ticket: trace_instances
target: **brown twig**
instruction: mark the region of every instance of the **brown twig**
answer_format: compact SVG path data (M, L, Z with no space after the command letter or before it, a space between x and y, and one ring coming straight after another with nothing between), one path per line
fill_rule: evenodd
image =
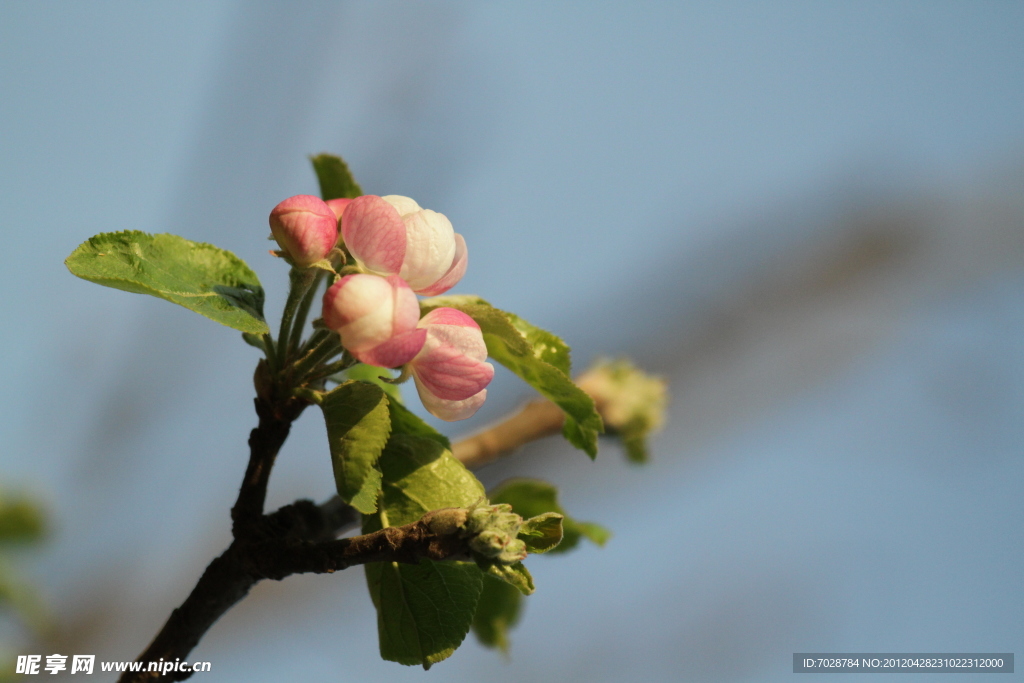
M319 536L324 530L318 507L307 501L300 501L263 518L264 539L237 538L222 555L212 561L185 602L174 611L155 639L137 660L147 669L150 662L184 660L215 621L248 594L253 585L264 579L280 580L297 573L330 573L356 565L379 561L415 563L421 558L440 560L466 555L468 550L456 524L451 524L449 518L463 512L456 510L433 511L416 522L350 538L324 541L306 541L305 536ZM124 673L120 683L184 680L192 674L188 672L141 671Z
M452 445L452 454L470 469L479 468L520 447L535 440L558 433L564 424L565 414L558 406L547 400L535 400L527 403L516 413L476 433L458 441Z
M250 458L236 502L231 511L233 536L237 539L251 532L259 523L263 515L263 511L270 474L278 452L289 434L292 422L296 419L304 406L296 401L287 411L276 410L274 405L258 397L255 401L256 411L259 418L258 426L251 431L249 439Z

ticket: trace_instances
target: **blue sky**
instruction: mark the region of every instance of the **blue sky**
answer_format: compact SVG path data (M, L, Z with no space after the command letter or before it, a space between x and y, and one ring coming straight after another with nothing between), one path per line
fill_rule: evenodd
M674 417L648 469L627 468L611 446L594 465L558 444L538 446L482 475L491 482L515 472L550 477L562 486L571 512L606 523L618 534L610 546L538 565L539 586L507 664L471 643L442 666L452 680L573 677L620 681L641 670L652 680L769 680L786 676L790 653L804 649L1012 649L1020 640L1020 517L1021 431L1013 417L1024 407L1019 229L1024 118L1024 7L1014 3L468 3L37 3L0 7L0 203L7 237L3 308L2 482L37 492L54 511L52 544L29 564L63 620L100 623L74 642L111 658L132 658L228 537L227 510L245 462L244 438L252 424L249 382L256 353L230 331L163 302L97 287L69 276L61 260L91 234L124 228L176 233L233 250L260 273L274 311L282 301L285 272L266 252L266 214L283 197L316 189L305 156L325 150L345 155L367 192L405 194L448 216L470 244L471 269L460 286L567 338L580 368L596 355L630 353L673 380ZM265 586L213 631L201 647L225 680L277 680L297 673L375 681L423 674L376 660L371 608L358 574ZM843 225L895 207L914 215L921 233L949 246L862 285L800 305L757 299L759 277L773 283L843 241ZM321 426L309 415L299 424L272 484L271 503L329 495L332 486ZM477 426L504 413L529 394L508 374L499 374ZM700 355L694 342L722 312L737 316L746 335ZM742 651L719 669L712 654ZM649 552L668 534L672 551ZM961 542L971 553L942 550Z

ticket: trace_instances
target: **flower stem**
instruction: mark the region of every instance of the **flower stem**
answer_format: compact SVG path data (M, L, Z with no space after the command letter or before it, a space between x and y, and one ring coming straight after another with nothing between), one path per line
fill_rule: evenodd
M318 345L332 333L330 330L324 329L316 329L314 332L299 349L299 357L303 356L307 352Z
M277 354L279 367L286 365L291 349L290 340L292 324L296 312L311 286L316 279L317 275L316 270L309 268L292 268L289 275L290 279L290 287L284 310L282 315L280 332L278 338Z
M295 364L294 369L294 375L296 384L301 383L304 378L322 362L341 351L340 338L335 334L331 334L326 337Z
M261 337L263 345L265 356L271 372L276 371L277 365L276 359L275 342L271 334L268 332Z
M350 367L356 364L356 359L347 353L340 360L321 367L310 374L307 379L311 381L329 377Z
M318 271L315 274L311 285L302 299L296 312L287 346L288 349L298 349L301 341L303 327L305 326L306 320L314 298L325 273Z

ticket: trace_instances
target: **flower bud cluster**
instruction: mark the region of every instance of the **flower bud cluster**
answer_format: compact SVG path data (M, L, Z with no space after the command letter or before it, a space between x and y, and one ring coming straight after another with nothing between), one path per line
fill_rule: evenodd
M474 414L486 399L486 387L494 376L493 366L486 362L487 351L479 326L470 316L450 308L437 308L421 319L417 294L432 296L448 291L464 276L468 262L466 243L444 215L421 207L412 199L396 195L382 197L367 195L352 199L336 199L326 202L306 194L283 200L270 214L271 231L284 252L297 267L308 267L327 258L335 246L344 248L355 263L327 291L323 300L323 321L327 327L340 335L342 345L360 362L390 368L405 366L411 372L424 405L432 414L449 421L464 419Z
M668 393L665 381L644 372L625 360L600 362L577 379L577 385L594 399L596 407L604 422L607 433L617 435L621 440L628 458L634 462L644 462L647 458L646 438L661 427L667 407Z
M642 371L626 360L600 362L577 379L577 384L594 399L605 423L609 429L621 432L630 430L646 432L659 430L663 422L668 400L667 389L665 382Z
M503 504L480 506L470 510L466 521L466 533L470 535L468 543L471 550L483 557L504 564L512 564L527 558L527 546L518 536L523 520L521 516L512 512L511 505Z

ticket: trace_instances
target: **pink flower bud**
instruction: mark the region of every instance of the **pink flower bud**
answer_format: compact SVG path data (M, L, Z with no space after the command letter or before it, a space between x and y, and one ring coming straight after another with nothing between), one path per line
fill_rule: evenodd
M284 200L275 207L270 214L269 221L273 236L280 246L298 267L307 267L317 261L324 259L337 242L338 233L336 216L329 206L319 198L308 195L297 195Z
M417 329L419 306L415 295L405 282L397 276L382 277L366 274L356 274L341 278L324 293L323 318L326 326L340 335L343 346L362 362L383 367L397 367L410 361L421 349L427 335L426 330Z
M487 350L479 325L469 316L454 309L442 307L431 311L419 321L418 327L427 331L426 339L421 350L409 363L422 402L429 412L443 420L450 421L465 419L473 415L486 400L486 387L494 376L493 366L486 362Z
M453 231L451 224L443 214L422 208L410 198L394 195L383 197L368 195L353 200L344 211L341 221L343 238L348 249L358 262L370 271L384 275L399 274L415 292L433 295L446 291L460 280L466 269L467 257L465 241Z

